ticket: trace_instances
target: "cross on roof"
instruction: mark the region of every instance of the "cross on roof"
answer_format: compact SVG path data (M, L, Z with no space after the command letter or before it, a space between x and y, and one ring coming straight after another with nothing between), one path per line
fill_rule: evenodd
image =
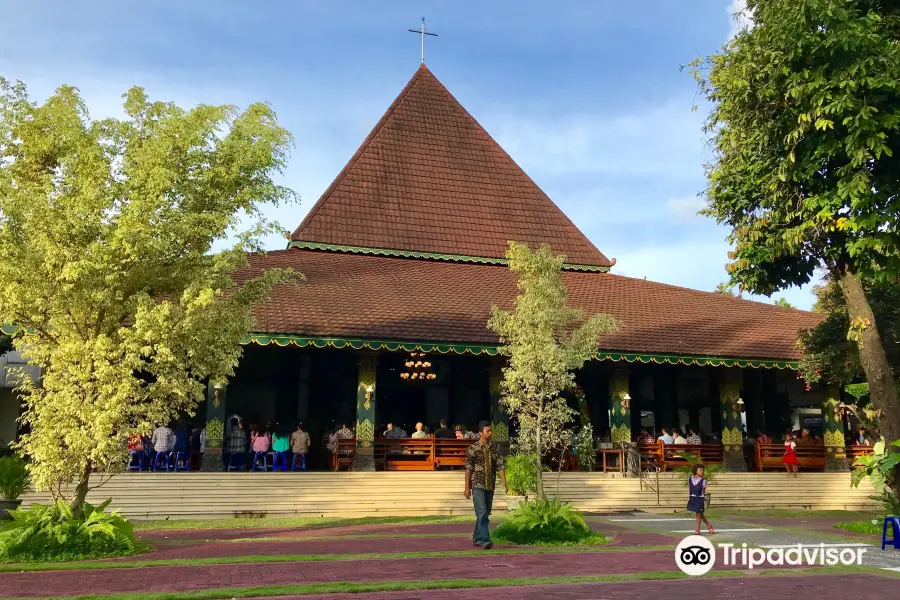
M432 36L437 37L438 34L426 31L425 26L425 19L426 18L422 17L421 25L419 29L410 29L407 31L415 33L420 34L421 38L421 61L423 65L425 61L425 54L424 50L425 46L425 36Z

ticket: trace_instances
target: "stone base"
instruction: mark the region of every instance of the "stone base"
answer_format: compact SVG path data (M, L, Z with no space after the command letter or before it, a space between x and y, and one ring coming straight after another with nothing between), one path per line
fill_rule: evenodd
M724 450L722 469L729 472L747 472L748 469L743 452L740 451Z
M824 470L827 472L846 472L851 469L845 454L829 454L826 450L825 465Z
M374 448L366 448L358 447L354 456L354 461L351 470L361 472L372 472L376 471L374 457Z
M222 450L219 448L206 448L206 449L202 457L200 471L205 472L222 472L224 468L224 464L222 458Z

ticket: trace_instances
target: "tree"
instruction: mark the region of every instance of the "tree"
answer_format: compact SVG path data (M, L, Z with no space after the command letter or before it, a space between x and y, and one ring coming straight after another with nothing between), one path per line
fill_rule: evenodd
M793 305L783 297L775 300L774 304L781 307L788 308L796 309L796 306Z
M728 268L733 280L752 293L765 294L809 282L817 269L823 269L838 285L847 307L850 335L857 344L860 363L868 381L874 406L884 414L883 430L890 439L900 439L900 398L863 280L892 281L900 276L900 182L897 178L900 152L900 6L880 0L747 0L755 26L736 35L717 55L694 63L701 88L713 106L707 125L716 154L708 170L707 213L732 229L729 238L734 247Z
M276 269L237 285L231 274L247 262L246 250L257 250L260 234L276 228L260 215L260 203L290 201L294 194L271 180L284 165L291 138L267 105L255 103L241 113L233 106L199 106L186 111L170 103L150 102L142 88L134 87L124 95L125 119L92 120L76 89L64 85L41 106L29 100L24 85L0 80L0 322L19 326L13 342L42 373L41 385L20 381L25 403L24 421L31 429L17 444L31 459L32 480L38 489L51 489L60 495L73 480L78 483L70 499L73 510L82 510L92 471L117 472L127 460L126 440L130 433L148 434L153 427L192 410L205 395L206 381L219 382L231 375L241 354L241 341L253 324L250 309L274 285L292 281L297 275ZM212 247L238 228L241 218L254 222L227 251L211 252Z
M715 293L722 295L733 296L738 295L734 293L734 284L729 282L724 282L720 283L716 286Z
M800 332L798 344L803 351L800 373L807 382L825 382L843 387L855 401L850 404L858 418L869 425L877 415L869 413L869 386L865 383L855 383L865 378L857 343L848 336L850 321L845 301L839 284L828 278L822 285L813 289L817 297L813 310L823 315L823 319L816 327ZM886 355L894 373L900 373L900 281L875 281L863 279L863 286L878 325L880 339L884 340Z
M543 471L543 455L571 441L570 425L577 413L570 408L561 393L575 389L574 374L596 351L601 333L614 331L617 327L615 320L607 315L595 315L588 318L579 310L566 306L566 289L560 272L566 257L554 255L549 246L543 245L533 252L526 245L511 242L506 255L511 270L519 276L518 288L521 292L515 301L515 310L510 312L494 306L487 326L498 334L501 342L500 353L510 359L503 371L502 389L504 393L501 402L510 416L518 421L520 444L534 456L538 474ZM542 481L539 476L537 494L540 499L545 498Z

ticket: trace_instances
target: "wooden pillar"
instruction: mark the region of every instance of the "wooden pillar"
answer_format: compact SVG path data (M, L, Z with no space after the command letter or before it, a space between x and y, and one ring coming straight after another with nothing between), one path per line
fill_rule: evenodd
M358 355L357 370L357 383L356 414L356 448L352 471L375 471L374 452L374 446L376 395L377 354L365 352Z
M500 442L505 442L509 440L509 422L508 415L500 402L502 394L501 384L503 379L503 374L502 370L503 364L499 358L493 358L488 369L489 387L490 415L490 419L493 431L493 440Z
M222 471L224 467L222 454L225 428L227 415L226 406L226 397L227 387L224 383L216 385L209 383L207 387L207 399L206 422L205 426L206 436L205 450L201 461L201 471Z
M849 471L846 454L846 444L843 425L843 416L839 407L840 401L840 389L835 386L828 386L824 391L824 397L822 411L824 430L825 458L825 471Z
M728 471L746 471L747 467L743 453L743 437L741 427L741 414L738 402L740 398L742 375L741 369L735 367L731 368L719 368L718 389L719 387L720 413L722 417L722 432L721 439L723 444L724 454L723 468Z
M627 366L616 366L613 370L609 386L610 390L611 432L611 440L614 445L623 442L630 443L632 438L631 429L631 400L629 390L629 372Z

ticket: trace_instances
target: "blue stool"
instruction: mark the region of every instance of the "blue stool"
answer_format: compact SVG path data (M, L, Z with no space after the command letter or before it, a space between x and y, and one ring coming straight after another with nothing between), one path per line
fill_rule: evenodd
M179 460L181 460L181 465L180 470L185 471L190 471L189 458L189 453L182 451L178 451L174 453L173 464L173 471L175 472L179 471Z
M168 452L161 451L156 453L156 456L153 463L153 471L158 471L161 457L165 465L165 469L167 473L169 470L169 457Z
M894 548L900 550L900 517L896 516L889 516L884 518L882 542L882 551L889 544L893 545ZM892 540L887 538L889 524L892 529Z
M140 450L133 450L129 452L129 461L127 469L129 471L143 471L144 451Z
M265 451L254 452L253 464L251 470L254 471L258 471L259 458L262 458L263 471L268 471L268 465L267 458L269 452Z
M272 468L273 473L274 472L279 470L286 473L288 469L287 464L287 453L284 451L279 451L274 453Z
M244 462L244 454L242 451L241 453L230 454L228 463L225 467L225 471L229 471L236 470L238 471L243 470Z
M306 471L306 454L294 454L293 457L291 471L293 472L299 470ZM297 461L298 455L301 459L299 466Z

